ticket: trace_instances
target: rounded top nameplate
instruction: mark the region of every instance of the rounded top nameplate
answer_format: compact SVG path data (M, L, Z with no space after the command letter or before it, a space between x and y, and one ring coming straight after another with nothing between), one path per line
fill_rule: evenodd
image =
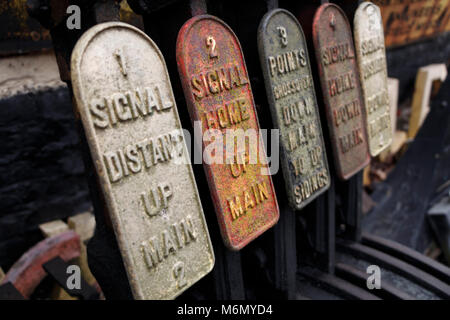
M313 38L320 79L335 163L338 176L345 180L349 178L366 166L370 162L364 116L363 101L351 30L347 18L341 9L333 4L322 4L316 12L313 24Z
M181 28L177 41L177 62L188 107L194 127L200 127L202 131L203 159L210 190L224 241L230 249L239 250L276 223L279 216L277 200L268 167L246 66L238 39L229 27L218 18L208 15L201 15L190 19Z
M374 4L367 2L361 3L356 11L354 19L354 34L357 59L360 73L360 77L365 105L365 110L369 149L371 156L376 156L391 144L392 140L392 132L390 114L390 108L387 83L387 69L382 20L379 8Z
M209 272L214 264L214 255L196 185L165 63L160 51L150 38L136 28L124 23L111 22L97 25L90 29L80 38L73 51L71 65L72 81L77 110L80 115L92 157L113 226L133 294L136 299L173 299Z
M299 23L293 15L284 9L276 9L269 12L263 17L258 30L258 43L261 65L263 71L267 95L274 126L280 130L280 151L285 183L290 206L298 211L329 188L330 184L329 172L316 97L306 42L303 32Z

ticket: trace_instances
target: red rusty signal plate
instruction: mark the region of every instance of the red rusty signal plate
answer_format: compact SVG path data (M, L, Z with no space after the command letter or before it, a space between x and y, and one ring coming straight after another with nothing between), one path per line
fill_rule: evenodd
M340 178L346 180L366 166L370 161L364 117L364 105L358 71L355 58L355 50L349 23L343 11L337 6L333 4L324 4L319 7L315 15L313 25L313 37L321 84L331 141L337 173Z
M200 124L203 132L202 145L204 166L222 234L225 243L231 250L239 250L275 224L279 217L278 205L263 146L253 97L246 67L239 41L231 29L221 19L208 15L199 15L188 20L180 30L177 41L177 62L188 107L194 127Z

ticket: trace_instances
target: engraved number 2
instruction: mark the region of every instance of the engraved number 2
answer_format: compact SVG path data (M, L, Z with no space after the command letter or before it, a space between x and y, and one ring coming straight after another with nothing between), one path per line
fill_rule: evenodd
M285 27L279 26L277 29L281 38L281 42L283 47L287 46L288 42L287 36L287 32Z
M216 43L215 39L211 36L208 36L206 39L206 46L207 46L209 50L209 54L210 58L217 58L218 56L218 54L216 50Z
M180 289L186 285L187 283L185 278L185 274L184 263L180 261L179 261L175 263L173 269L173 274L175 279L177 283L177 287Z

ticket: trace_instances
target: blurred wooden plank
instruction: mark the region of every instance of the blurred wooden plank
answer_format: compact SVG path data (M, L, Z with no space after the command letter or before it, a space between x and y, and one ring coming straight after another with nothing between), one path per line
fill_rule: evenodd
M370 186L371 182L370 175L370 163L368 166L364 168L363 173L363 186L366 187L366 186ZM380 153L380 157L381 159L381 155ZM383 155L383 152L382 153Z
M79 265L84 278L90 285L94 285L97 282L91 271L89 267L87 256L87 251L86 242L93 236L95 228L95 219L94 215L90 212L86 212L70 217L68 220L68 225L70 229L75 231L80 237L80 245L81 249L80 256L75 262Z
M394 135L394 138L390 148L391 150L391 154L397 154L408 140L407 133L403 131L396 131Z
M69 230L69 228L67 224L61 220L56 220L45 223L39 225L39 228L41 232L45 238L49 238L57 235Z
M90 212L85 212L68 218L68 227L78 233L82 242L89 240L93 236L95 228L95 219L94 215Z
M430 109L429 104L432 86L434 81L437 80L443 82L447 76L447 70L445 64L432 64L419 69L416 79L409 125L408 136L410 138L414 138L422 124Z
M391 126L393 134L394 135L396 131L397 117L398 104L399 88L399 80L395 78L388 78L388 92L390 108Z

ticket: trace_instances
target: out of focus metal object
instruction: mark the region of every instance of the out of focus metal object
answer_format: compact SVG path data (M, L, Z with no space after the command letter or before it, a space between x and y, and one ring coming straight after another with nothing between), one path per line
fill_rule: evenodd
M415 250L401 244L395 241L369 234L363 232L362 237L362 244L382 252L405 262L428 273L434 277L446 283L450 283L450 268L445 265L422 254Z
M9 0L0 2L0 24L2 27L0 30L0 56L5 55L21 54L30 52L43 50L52 48L52 41L50 31L40 24L40 23L29 16L29 10L34 14L38 14L42 16L56 17L55 11L51 11L52 6L39 0ZM142 19L131 10L126 0L122 0L120 4L120 20L126 22L143 29ZM67 19L70 15L66 13L66 9L70 4L81 5L85 5L87 1L72 1L73 3L67 0L57 0L59 3L58 12L62 13L61 17ZM83 10L82 14L87 12Z
M27 12L27 0L11 0L7 1L1 1L0 6L0 25L2 26L0 29L0 56L24 53L32 51L38 51L44 49L48 49L52 47L50 32L43 27L38 22L31 18L29 16Z
M95 167L99 177L101 188L122 256L132 292L136 299L170 299L176 297L209 272L214 264L214 256L187 150L164 59L154 42L140 30L130 25L119 22L110 22L94 26L82 36L73 50L71 63L72 81L77 111L81 118Z
M69 262L79 257L80 253L80 249L76 244L80 237L73 231L67 231L47 238L37 244L29 250L12 266L7 275L1 282L0 289L0 300L6 299L11 300L22 300L30 298L33 292L40 283L47 275L54 279L58 283L60 290L73 297L77 297L84 300L96 300L99 296L99 292L85 281L81 273L77 274L80 278L73 282L78 282L79 286L69 287L69 277L76 277L76 269L72 272L70 268L73 267Z
M58 256L43 264L43 267L49 276L53 278L64 291L64 292L72 297L76 297L85 300L96 300L99 298L99 294L94 287L87 283L83 276L82 277L80 273L79 283L79 287L74 286L73 288L69 287L67 283L70 283L68 278L75 275L75 272L72 276L71 271L71 265L62 259Z
M8 283L0 284L0 300L25 300L25 299L22 295L14 286L11 282L6 282Z
M69 261L80 256L80 247L79 236L73 231L68 231L41 241L24 254L9 270L3 280L2 284L10 282L20 293L24 298L28 299L39 284L47 274L43 267L45 263L58 256L65 261Z
M351 30L347 18L341 9L333 4L322 4L316 12L313 24L313 38L322 89L326 110L328 124L337 173L340 178L346 180L358 172L370 162L363 111L363 102Z
M208 15L199 15L188 20L181 29L177 41L177 62L187 103L194 126L200 126L205 135L203 139L204 166L224 241L230 249L239 250L275 224L279 217L279 210L262 140L248 75L239 41L231 29L221 19Z
M330 185L329 171L316 97L305 37L298 21L290 12L282 9L276 9L267 13L262 20L258 30L258 46L263 73L274 126L280 130L280 149L287 196L291 207L298 210L302 208L328 189Z
M428 212L427 217L439 245L446 259L448 264L450 264L450 197L446 197L440 202L433 206Z
M374 4L367 2L361 3L356 11L354 19L354 31L355 45L365 109L365 115L367 130L368 143L371 156L376 156L389 146L392 142L392 132L390 114L390 108L387 81L387 69L383 28L379 8Z

